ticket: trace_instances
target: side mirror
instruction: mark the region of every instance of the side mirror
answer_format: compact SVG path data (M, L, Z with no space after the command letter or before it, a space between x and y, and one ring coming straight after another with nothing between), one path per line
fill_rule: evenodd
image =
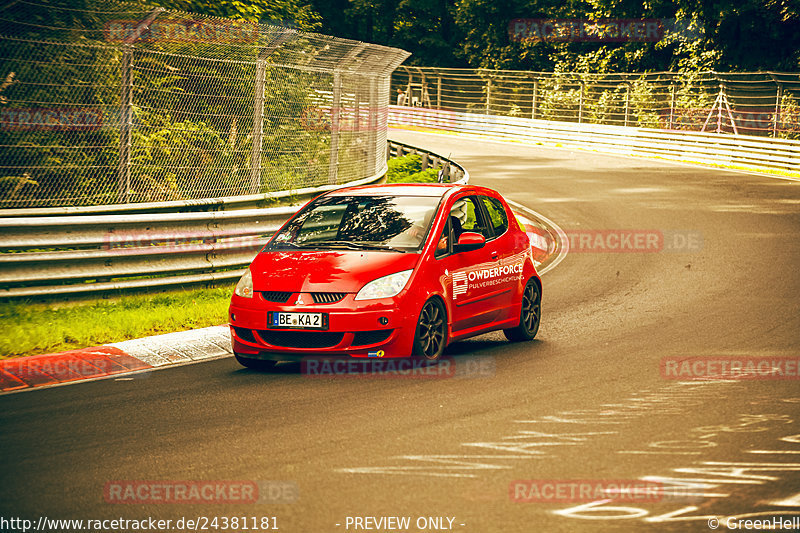
M482 234L474 232L465 232L460 235L454 251L457 252L462 252L476 250L482 248L486 243L486 239Z

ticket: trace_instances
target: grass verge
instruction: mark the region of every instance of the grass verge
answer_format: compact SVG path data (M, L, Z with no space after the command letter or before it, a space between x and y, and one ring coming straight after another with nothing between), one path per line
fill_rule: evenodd
M223 324L227 322L227 311L234 285L230 284L225 286L179 290L155 294L125 295L113 298L71 302L34 303L26 302L0 302L0 329L4 332L0 338L0 358L6 358L57 352L93 346L146 336Z

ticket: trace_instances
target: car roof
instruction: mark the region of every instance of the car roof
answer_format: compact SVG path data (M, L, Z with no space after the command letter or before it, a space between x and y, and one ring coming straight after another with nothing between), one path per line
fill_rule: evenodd
M413 196L441 197L452 191L466 189L476 189L473 187L457 184L419 183L399 183L395 184L386 184L370 185L354 187L347 187L329 192L326 196L368 195Z

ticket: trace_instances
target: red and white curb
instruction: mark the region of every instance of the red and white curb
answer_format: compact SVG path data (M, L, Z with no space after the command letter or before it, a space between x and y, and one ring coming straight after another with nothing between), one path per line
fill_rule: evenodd
M49 386L124 375L173 365L184 364L231 356L232 351L229 327L224 325L147 337L94 347L72 350L64 352L0 360L0 393L16 392ZM535 261L541 274L555 266L564 255L559 243L561 230L552 222L519 204L513 203L515 212L530 238Z
M530 209L523 205L513 201L507 200L517 218L522 224L530 240L537 272L542 275L553 268L565 258L569 248L569 241L564 231L554 222L537 212Z
M40 387L127 374L172 365L188 363L233 355L228 326L215 326L200 329L171 333L58 353L0 360L0 392L20 391Z

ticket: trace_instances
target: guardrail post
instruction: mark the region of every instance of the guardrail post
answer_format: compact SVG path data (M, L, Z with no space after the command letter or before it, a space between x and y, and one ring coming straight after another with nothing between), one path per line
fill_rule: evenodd
M531 118L534 119L536 118L537 107L538 89L538 83L539 85L538 79L534 79L533 86L532 103L532 107Z
M578 120L578 124L582 123L584 102L584 82L581 80L580 85L579 101Z
M133 58L133 43L139 39L142 33L148 29L150 24L166 9L160 7L155 9L143 20L138 23L136 28L122 43L121 75L120 114L120 145L118 171L118 186L120 203L128 203L130 199L131 174L130 176L132 136L132 80Z
M377 154L377 136L378 113L382 113L384 109L379 109L376 86L376 79L373 75L369 79L369 94L368 135L371 158L370 156L369 174L371 175L377 172L379 165ZM388 117L388 107L386 111Z
M132 136L132 80L133 54L132 47L128 44L124 44L121 62L120 127L120 141L118 171L118 193L120 203L128 203L130 199L130 188L131 176L130 172Z
M360 131L360 109L362 89L361 87L356 87L354 90L354 109L352 110L353 120L352 131L358 134Z
M420 99L421 107L426 107L425 102L426 104L426 96L428 95L427 86L427 80L424 71L420 71L421 78ZM430 101L427 97L428 105L427 107L430 107Z
M490 102L491 98L492 86L492 78L487 78L486 92L485 113L490 116L491 113Z
M340 116L339 110L341 99L341 73L338 69L333 72L333 97L331 111L331 135L330 148L329 171L329 176L328 180L329 184L333 184L337 183L338 175L339 128Z
M437 109L441 111L441 103L442 81L442 77L438 75L437 80Z
M264 105L265 78L266 72L266 63L263 59L258 59L256 65L256 72L254 88L254 98L253 129L251 155L251 169L249 191L252 195L260 192L261 184L261 157L263 137Z
M775 108L773 119L772 138L777 137L778 124L780 119L782 104L782 85L776 82L777 86Z
M674 119L674 114L676 98L676 86L672 83L670 86L670 108L668 129L673 129Z
M626 89L625 106L624 121L624 125L626 128L629 124L630 104L631 86L630 82L626 82Z

